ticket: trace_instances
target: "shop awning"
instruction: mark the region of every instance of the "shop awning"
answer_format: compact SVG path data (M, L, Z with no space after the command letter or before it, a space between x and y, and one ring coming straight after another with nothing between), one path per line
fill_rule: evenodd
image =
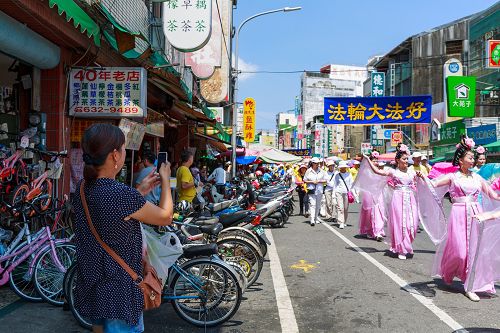
M186 104L182 102L176 101L173 107L177 109L183 113L187 118L197 121L203 122L207 124L214 125L216 120L210 119L204 114L195 110Z
M227 151L227 149L223 142L219 139L215 137L208 135L201 134L199 133L195 133L195 136L197 136L205 139L209 141L208 143L219 152L223 153Z
M442 157L441 157L433 159L430 160L429 163L432 164L440 162L444 162L446 160L444 156Z
M72 0L50 0L48 1L50 8L57 6L57 10L59 15L65 14L67 23L68 22L73 19L73 24L75 28L79 28L80 32L86 34L89 38L93 38L94 42L97 46L100 46L100 29L98 24L81 8Z
M302 157L299 157L282 151L275 148L270 148L269 150L263 151L259 153L258 159L259 159L266 163L293 163L298 162L302 160Z
M500 140L486 145L484 147L491 153L496 152L500 152Z

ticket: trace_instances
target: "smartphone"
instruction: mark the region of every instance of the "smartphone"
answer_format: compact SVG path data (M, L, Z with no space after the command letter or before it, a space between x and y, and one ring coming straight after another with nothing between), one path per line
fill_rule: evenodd
M157 162L157 171L158 173L161 166L163 163L167 163L168 159L168 153L166 152L159 152Z

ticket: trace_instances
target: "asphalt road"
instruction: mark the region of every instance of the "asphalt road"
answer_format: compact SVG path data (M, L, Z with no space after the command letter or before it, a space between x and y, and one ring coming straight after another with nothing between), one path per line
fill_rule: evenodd
M435 248L424 232L420 233L414 243L415 254L413 258L403 261L392 257L387 250L388 246L384 243L358 237L357 232L359 205L354 204L350 208L348 228L341 230L335 226L322 224L311 227L303 217L292 216L285 228L266 230L271 232L276 252L271 247L269 256L274 260L267 260L258 283L244 294L245 298L238 312L231 321L219 328L206 330L210 332L294 332L295 327L300 332L453 332L462 327L459 332L500 332L500 300L497 296L483 299L476 304L464 297L462 283L456 282L450 287L446 286L439 280L432 279L429 275ZM70 312L43 303L35 304L19 301L6 286L0 289L0 331L12 333L23 332L86 332L77 326ZM146 332L202 332L179 319L169 304L164 304L161 308L145 314Z

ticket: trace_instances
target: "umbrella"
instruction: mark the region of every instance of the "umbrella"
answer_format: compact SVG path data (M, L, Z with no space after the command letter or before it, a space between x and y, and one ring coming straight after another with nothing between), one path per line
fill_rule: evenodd
M493 182L496 178L500 177L500 163L488 163L484 165L479 169L478 174L482 176L485 180Z
M430 172L428 177L431 179L434 179L446 174L452 173L457 171L460 168L457 166L453 166L452 163L448 162L439 162L434 164Z

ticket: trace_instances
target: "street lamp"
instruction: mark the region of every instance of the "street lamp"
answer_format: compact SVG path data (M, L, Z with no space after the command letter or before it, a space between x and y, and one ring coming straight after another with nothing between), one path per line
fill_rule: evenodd
M235 38L235 55L234 78L234 93L233 100L237 102L238 80L238 76L239 72L238 65L239 38L240 31L245 24L249 21L260 16L261 16L278 12L289 12L299 10L302 8L300 7L284 7L284 8L267 11L256 14L244 20L238 27L236 31ZM236 177L236 157L237 135L237 105L235 102L233 106L232 136L231 140L232 150L232 177Z

